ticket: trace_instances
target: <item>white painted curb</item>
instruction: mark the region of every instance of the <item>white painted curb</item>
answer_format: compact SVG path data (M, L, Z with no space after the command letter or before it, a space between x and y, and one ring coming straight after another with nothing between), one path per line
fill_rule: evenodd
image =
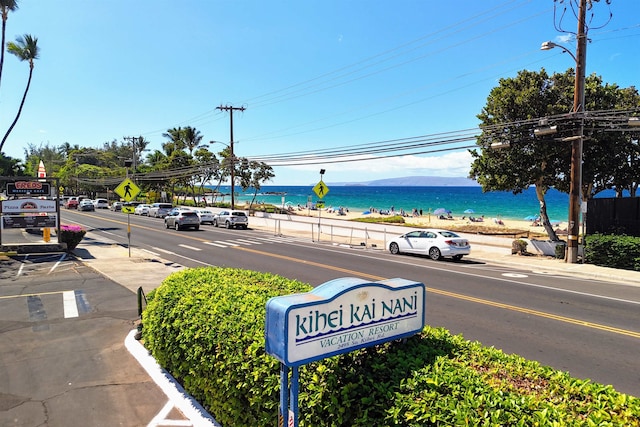
M194 427L222 427L198 402L185 392L183 388L168 372L163 369L149 353L148 351L135 337L137 330L133 329L127 336L125 340L125 346L134 357L166 395L173 404L192 422Z

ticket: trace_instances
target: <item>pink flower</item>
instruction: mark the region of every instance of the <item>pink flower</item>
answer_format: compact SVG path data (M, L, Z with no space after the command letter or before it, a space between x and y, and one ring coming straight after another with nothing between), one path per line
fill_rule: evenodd
M84 231L82 227L78 225L61 225L60 228L61 231L76 232L82 232Z

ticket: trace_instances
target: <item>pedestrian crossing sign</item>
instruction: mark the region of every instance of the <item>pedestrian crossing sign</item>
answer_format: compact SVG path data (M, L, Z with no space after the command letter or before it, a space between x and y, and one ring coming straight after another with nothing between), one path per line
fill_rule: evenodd
M313 188L314 193L321 199L329 192L329 189L323 181L322 180L316 184Z
M117 186L114 191L117 194L123 199L128 202L135 198L141 191L139 187L138 187L131 179L127 178Z

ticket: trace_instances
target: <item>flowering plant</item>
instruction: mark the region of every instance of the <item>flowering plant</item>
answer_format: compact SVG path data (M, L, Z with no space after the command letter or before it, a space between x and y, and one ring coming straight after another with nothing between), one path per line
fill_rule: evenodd
M86 231L81 227L77 225L60 225L60 242L66 243L67 247L67 251L71 251L77 247L77 246L82 240L86 233Z

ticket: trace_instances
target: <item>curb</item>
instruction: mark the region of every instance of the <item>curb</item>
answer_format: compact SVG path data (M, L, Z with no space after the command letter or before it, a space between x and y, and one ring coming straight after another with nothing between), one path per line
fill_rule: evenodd
M184 416L189 419L194 427L222 427L196 400L192 398L174 378L165 370L161 367L142 344L134 338L139 331L135 328L126 336L124 344L127 349L169 399L170 403L181 411ZM154 418L149 424L149 426L158 425L186 425L181 424L162 422ZM167 414L163 410L156 417Z

